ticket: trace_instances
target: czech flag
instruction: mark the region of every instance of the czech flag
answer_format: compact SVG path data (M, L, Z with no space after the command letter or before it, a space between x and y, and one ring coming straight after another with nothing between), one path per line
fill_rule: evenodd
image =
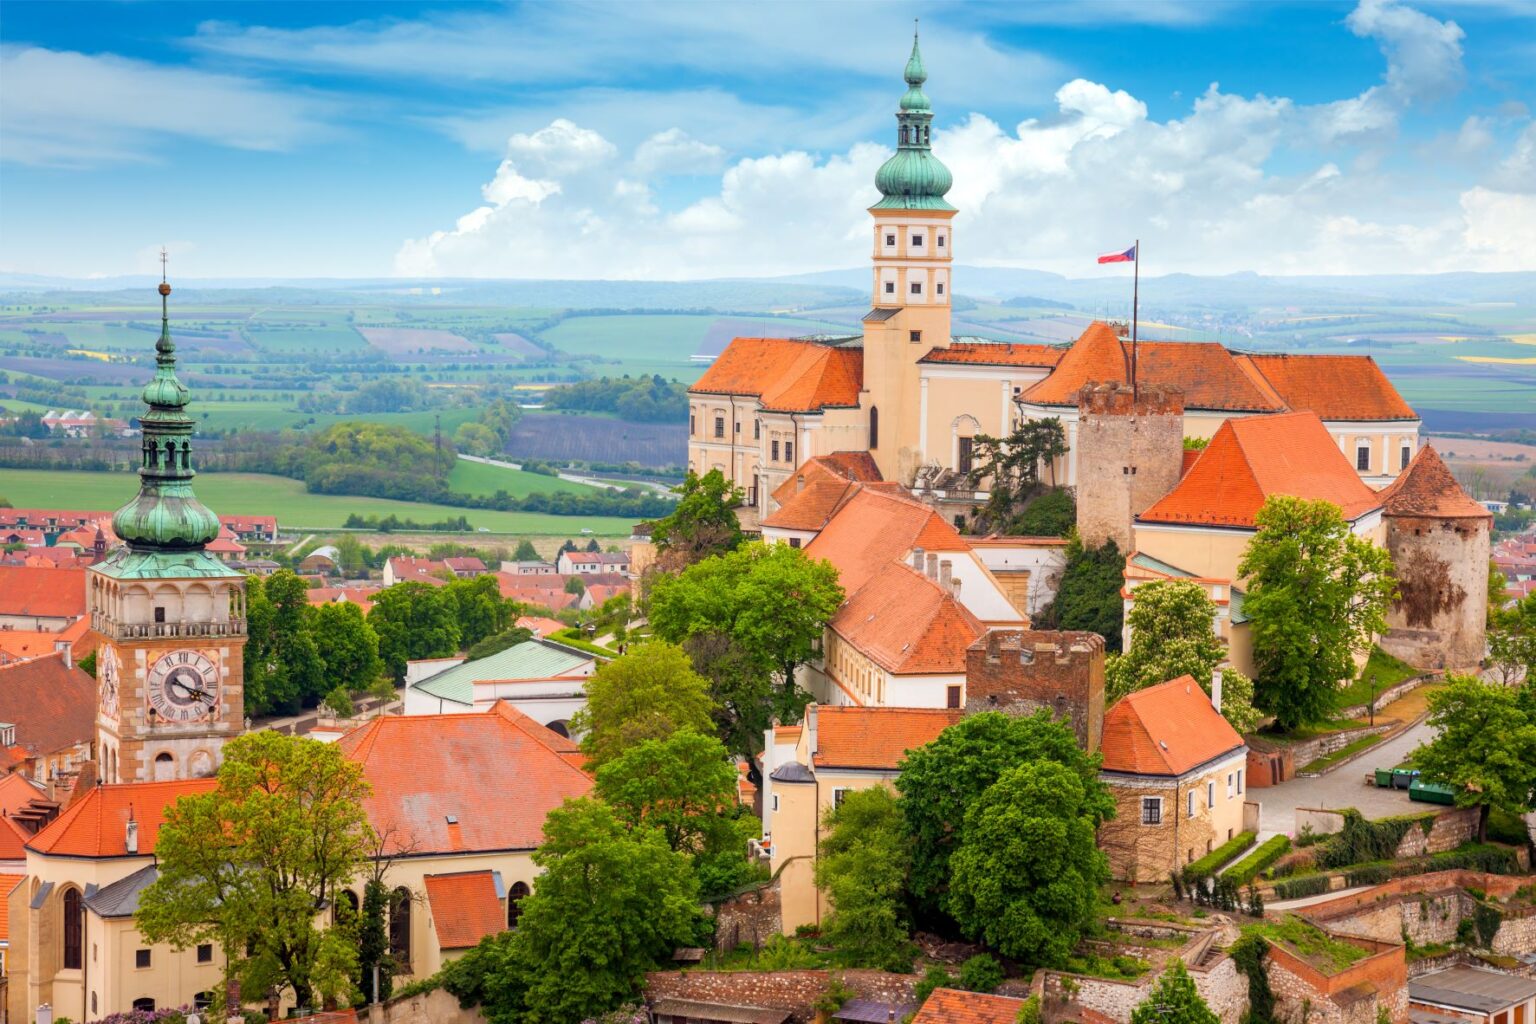
M1097 264L1102 264L1126 262L1136 262L1137 256L1135 245L1123 251L1102 255L1098 257Z

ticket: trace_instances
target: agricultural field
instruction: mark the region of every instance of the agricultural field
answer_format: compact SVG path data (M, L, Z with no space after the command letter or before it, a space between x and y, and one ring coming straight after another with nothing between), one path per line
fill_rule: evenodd
M558 491L577 493L595 493L598 489L585 484L577 483L551 476L460 459L455 464L448 477L449 488L454 492L488 497L501 489L516 498L534 493L552 493Z
M634 522L620 517L551 516L543 514L481 510L374 498L309 494L300 481L260 474L210 473L199 475L194 485L199 499L220 514L274 514L285 530L335 529L342 526L350 514L386 516L391 514L422 523L465 516L473 528L500 534L555 536L573 536L585 528L598 536L627 536ZM128 501L136 491L136 478L130 473L43 471L0 468L0 494L15 506L112 511Z
M575 414L527 413L517 425L508 444L508 457L619 463L633 461L649 467L681 466L686 464L686 424L650 423L632 423L609 417Z

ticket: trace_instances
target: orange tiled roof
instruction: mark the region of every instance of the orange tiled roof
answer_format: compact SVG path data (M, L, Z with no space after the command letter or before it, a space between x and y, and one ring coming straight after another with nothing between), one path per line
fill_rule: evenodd
M522 616L517 619L515 626L531 630L536 636L543 637L567 628L564 624L557 620L551 618L538 616Z
M440 948L446 950L465 949L477 945L482 938L505 930L506 924L492 871L488 870L423 876L433 922Z
M1181 465L1180 478L1187 474L1202 453L1203 449L1186 449L1183 453L1183 460Z
M961 719L963 712L957 709L832 706L817 707L816 750L813 755L817 768L849 768L895 770L907 752L932 742L943 730Z
M1022 999L998 995L940 988L934 990L913 1018L912 1024L1014 1024L1024 1003Z
M967 647L986 632L984 625L945 588L903 562L893 560L847 599L829 624L833 631L881 667L896 674L964 673Z
M159 830L168 808L182 797L211 791L218 784L214 778L191 780L98 785L63 810L57 818L35 836L27 845L30 850L46 855L97 858L129 856L125 843L127 824L131 816L138 824L138 857L153 854Z
M819 530L843 503L855 493L859 484L882 482L881 474L868 452L839 452L809 459L790 477L772 492L772 498L780 507L762 521L762 525L784 529Z
M1378 493L1386 514L1394 516L1417 516L1443 518L1468 518L1489 519L1492 515L1487 508L1469 497L1433 447L1426 444L1394 482Z
M1241 749L1245 742L1213 706L1209 697L1192 677L1187 675L1135 692L1121 699L1105 713L1101 746L1103 771L1142 775L1178 776L1214 759Z
M0 874L0 899L4 899L27 877L19 874ZM8 942L9 937L8 920L8 914L0 916L0 942Z
M0 667L0 720L16 725L16 742L31 756L47 755L91 740L95 733L96 701L96 681L82 670L65 664L63 655L51 653Z
M1406 403L1371 356L1306 354L1239 354L1234 357L1239 367L1261 386L1271 391L1291 410L1316 412L1324 420L1368 421L1377 420L1418 420L1418 414Z
M62 567L0 566L0 613L19 616L78 617L86 612L86 577L84 568ZM28 552L29 557L37 557L41 552Z
M1137 347L1138 380L1144 383L1174 385L1182 389L1186 408L1229 411L1282 412L1283 405L1253 382L1224 347L1216 343L1141 341ZM1079 392L1086 383L1124 382L1130 345L1122 342L1106 323L1093 322L1060 360L1051 374L1025 391L1020 400L1035 405L1077 406Z
M1010 366L1055 367L1061 359L1065 350L1058 346L1039 344L1025 344L998 342L956 342L944 348L933 348L919 362Z
M788 412L813 412L829 407L857 407L862 384L863 352L859 347L836 347L818 342L773 338L735 338L690 389L691 393L756 396L765 410Z
M816 457L812 460L826 465L849 479L864 482L880 482L883 477L872 455L866 451L840 451Z
M827 560L838 569L840 581L846 593L853 594L893 560L904 558L915 546L937 552L970 550L965 540L930 507L908 496L878 487L864 486L842 506L805 550L810 556Z
M1223 423L1205 450L1173 490L1137 517L1138 522L1160 522L1252 529L1255 516L1268 496L1279 494L1331 502L1340 507L1346 519L1352 520L1381 505L1381 497L1362 481L1314 412L1233 418Z
M476 851L529 850L540 845L546 814L568 798L585 796L593 782L580 766L584 761L575 743L541 726L503 701L487 712L428 716L387 716L375 719L338 740L344 754L361 765L373 791L365 802L372 825L382 834L389 834L397 849L412 847L415 854ZM485 766L495 766L496 786L486 785Z

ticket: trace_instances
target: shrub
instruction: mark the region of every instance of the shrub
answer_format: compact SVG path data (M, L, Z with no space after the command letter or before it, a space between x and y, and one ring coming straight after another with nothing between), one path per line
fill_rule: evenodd
M1041 1008L1041 1001L1039 995L1032 995L1025 1000L1018 1013L1015 1024L1041 1024L1042 1019Z
M1002 967L990 956L984 953L970 958L962 965L959 980L961 987L969 991L985 993L993 992L1003 981L1004 975Z
M1392 877L1392 872L1389 867L1381 865L1372 865L1357 868L1345 873L1345 888L1378 885L1384 883Z
M1267 840L1240 862L1226 872L1224 877L1231 879L1237 885L1246 885L1287 852L1290 847L1290 840L1285 835L1279 835Z
M914 997L919 1007L924 1003L936 988L953 988L956 983L954 978L941 966L930 966L922 978L916 985L914 989Z
M1276 885L1275 890L1276 899L1287 900L1326 893L1330 887L1330 877L1326 875L1314 875L1282 882Z
M1183 878L1187 883L1202 880L1215 874L1222 867L1253 845L1256 839L1256 834L1252 832L1243 832L1216 849L1183 868Z

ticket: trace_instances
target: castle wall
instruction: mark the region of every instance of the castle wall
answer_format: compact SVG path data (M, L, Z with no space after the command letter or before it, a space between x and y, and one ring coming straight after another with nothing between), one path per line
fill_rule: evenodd
M1484 653L1487 604L1486 575L1491 551L1488 520L1390 516L1386 519L1386 546L1392 557L1401 595L1387 613L1388 632L1381 638L1381 646L1396 657L1424 670L1466 668L1478 665Z
M966 665L966 713L993 710L1022 715L1044 708L1070 724L1080 744L1090 752L1098 749L1103 729L1105 660L1104 639L1091 632L1053 632L1029 630L993 630L968 647Z
M1134 396L1130 388L1120 384L1086 385L1079 397L1079 419L1076 432L1078 531L1085 545L1097 547L1113 539L1124 553L1133 549L1133 518L1173 489L1180 477L1183 457L1184 412L1182 391L1173 387L1143 385Z

